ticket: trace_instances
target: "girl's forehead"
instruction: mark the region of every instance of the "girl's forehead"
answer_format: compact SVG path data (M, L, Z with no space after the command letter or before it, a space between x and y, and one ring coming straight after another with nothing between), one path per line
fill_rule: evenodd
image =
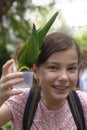
M77 61L78 59L78 54L75 48L71 48L73 49L69 49L67 50L54 53L46 60L49 61L53 61L51 60L56 61L60 61L58 60L66 62L69 61Z
M73 47L66 50L60 51L58 51L56 52L51 55L52 57L54 55L63 56L66 55L64 56L68 55L66 56L70 55L68 56L72 55L75 56L73 55L78 55L77 51L75 47Z

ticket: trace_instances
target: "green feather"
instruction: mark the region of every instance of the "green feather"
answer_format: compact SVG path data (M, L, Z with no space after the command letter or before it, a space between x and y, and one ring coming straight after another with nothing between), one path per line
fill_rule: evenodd
M40 53L40 49L42 45L43 40L49 30L51 26L55 20L58 14L58 12L56 12L50 19L44 27L39 29L40 30L36 30L36 27L34 23L33 26L32 33L31 35L26 42L25 42L23 47L20 51L18 57L18 68L20 71L24 69L24 68L29 68L31 69L32 64L35 63L35 62L37 59ZM28 70L30 69L26 69Z
M58 14L58 12L56 12L46 24L43 28L38 31L39 43L41 48L42 42L48 31L52 25Z

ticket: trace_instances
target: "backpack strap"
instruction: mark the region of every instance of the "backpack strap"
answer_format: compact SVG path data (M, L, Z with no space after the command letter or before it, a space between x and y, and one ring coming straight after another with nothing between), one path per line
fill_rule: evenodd
M33 122L34 117L38 104L39 101L41 96L40 93L40 89L36 87L32 87L30 91L30 92L25 108L23 119L23 130L30 130L31 127ZM76 91L73 90L69 95L67 98L72 114L77 127L77 130L85 130L85 120L83 111L81 103L77 94Z
M25 107L23 119L23 130L30 130L31 126L33 122L34 117L38 104L38 103L40 99L40 90L39 86L38 88L34 86L34 87L31 88L27 102Z
M85 120L82 106L80 101L78 95L74 89L69 95L68 97L67 97L70 108L75 122L77 126L77 129L80 130L85 130Z

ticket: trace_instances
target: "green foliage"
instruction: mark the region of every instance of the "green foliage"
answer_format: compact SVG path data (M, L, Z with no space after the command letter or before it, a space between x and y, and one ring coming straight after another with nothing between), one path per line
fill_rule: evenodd
M1 128L0 129L1 130L11 130L11 122L8 122L6 125Z
M0 44L0 69L1 67L2 69L2 65L10 58L10 52L9 54L6 48L5 44L1 44L3 45ZM0 70L0 75L1 73L1 69Z
M2 22L0 22L0 48L4 48L1 50L0 51L0 76L1 74L1 69L3 64L10 58L11 58L11 54L14 53L15 50L17 46L20 42L24 43L29 36L30 35L33 23L34 21L34 24L37 20L38 22L39 28L41 24L42 26L43 24L47 18L46 17L48 13L49 9L50 10L49 6L42 7L40 6L36 6L32 4L32 0L17 0L15 1L14 1L12 5L3 17L2 20ZM30 14L30 18L29 16L27 19L26 14ZM53 5L51 3L51 9ZM32 21L33 16L34 18ZM45 18L44 19L44 20L41 19Z
M79 45L81 50L82 51L87 49L87 27L84 27L79 29L76 31L80 33L76 33L75 32L74 37Z
M7 14L6 12L6 15L4 15L1 23L0 24L0 76L1 74L1 69L3 64L10 58L11 58L11 54L14 53L15 47L19 44L17 43L23 42L26 40L30 33L30 29L31 30L29 22L24 19L24 15L25 5L23 0L21 1L23 2L19 1L15 1L12 6L9 10ZM9 49L8 47L9 45Z

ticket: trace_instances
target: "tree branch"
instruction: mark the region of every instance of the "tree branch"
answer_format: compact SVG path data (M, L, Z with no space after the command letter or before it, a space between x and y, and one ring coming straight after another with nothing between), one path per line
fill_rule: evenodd
M5 15L8 11L14 1L17 1L15 0L0 0L0 23L2 20L3 15Z

